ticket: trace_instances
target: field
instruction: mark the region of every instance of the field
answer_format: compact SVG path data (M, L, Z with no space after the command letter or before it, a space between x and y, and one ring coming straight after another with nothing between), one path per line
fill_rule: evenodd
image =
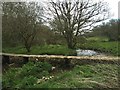
M29 53L26 52L26 49L21 46L16 47L12 47L11 49L11 47L3 48L3 52L8 53L12 53L23 54L27 54L25 53L30 54L34 54L38 55L42 54L41 55L45 54L50 55L76 55L75 48L74 50L70 49L67 48L67 46L59 45L46 45L44 46L34 46L31 48L31 52ZM77 48L84 49L89 49L93 50L98 51L101 53L105 53L109 55L120 56L120 52L119 48L120 46L120 42L115 42L117 41L111 42L99 42L88 41L88 42L83 43L85 44L79 44L78 43Z
M86 42L82 44L78 44L78 47L82 49L89 49L93 50L98 51L101 53L105 53L111 55L113 55L118 56L116 55L120 56L120 52L119 48L120 46L120 42L118 41L108 41L108 39L104 37L91 37L86 39L88 40Z
M27 53L27 52L25 48L23 48L23 46L14 47L10 48L12 47L3 48L3 52L8 53L25 54L27 54L25 53L29 54L33 54L40 55L38 54L44 55L42 54L53 55L72 55L76 54L75 51L76 50L68 49L67 46L59 45L46 45L44 46L34 46L31 48L31 52L29 53Z
M46 62L43 63L41 62L32 63L34 62L28 62L28 63L22 66L23 67L15 68L9 67L10 69L3 73L3 88L7 88L8 87L12 89L15 88L21 89L22 88L118 88L118 65L107 64L103 64L85 65L76 65L74 68L70 69L61 69L56 67L55 70L52 71L51 69L52 65Z

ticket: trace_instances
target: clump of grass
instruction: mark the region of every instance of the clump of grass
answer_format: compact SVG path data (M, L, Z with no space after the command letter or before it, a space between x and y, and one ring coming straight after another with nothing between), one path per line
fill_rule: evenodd
M36 87L45 88L106 88L111 87L115 88L118 87L117 76L117 70L118 66L117 65L105 64L98 64L94 65L84 65L78 66L80 65L75 66L74 69L57 74L53 79L47 81L40 84L37 84Z
M50 71L52 66L50 66L52 65L46 62L34 62L36 63L32 62L28 62L28 63L22 66L22 68L12 68L8 70L8 71L4 73L3 78L3 82L2 80L3 86L3 88L12 88L10 89L16 88L20 89L21 88L31 88L35 86L33 85L37 84L37 81L38 79L43 77L44 76L49 76L49 71Z

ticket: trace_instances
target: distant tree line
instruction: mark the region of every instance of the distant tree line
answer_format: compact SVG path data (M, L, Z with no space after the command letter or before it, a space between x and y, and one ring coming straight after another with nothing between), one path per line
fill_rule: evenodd
M114 19L110 20L110 21L106 23L101 23L103 24L96 26L96 27L92 29L94 30L90 33L86 34L86 36L99 36L106 37L110 40L108 41L116 41L120 40L120 28L119 27L120 23L120 19Z

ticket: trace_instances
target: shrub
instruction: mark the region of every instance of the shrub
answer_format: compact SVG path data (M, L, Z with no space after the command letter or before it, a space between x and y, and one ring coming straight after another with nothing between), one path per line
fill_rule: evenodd
M13 88L29 88L33 86L33 85L37 83L37 79L42 78L44 76L45 76L49 75L49 71L50 71L52 67L51 64L50 64L46 62L34 62L36 63L32 62L28 62L28 63L22 66L22 68L13 68L9 69L5 74L4 72L3 79L3 88L8 88L6 87Z
M15 83L16 79L16 73L17 73L19 69L11 69L3 75L2 83L3 87L4 88L13 86L11 87L14 87L16 82Z
M22 80L17 83L16 84L15 88L30 88L34 87L35 83L36 85L37 79L37 78L33 76L29 75L31 76L27 76L22 79Z

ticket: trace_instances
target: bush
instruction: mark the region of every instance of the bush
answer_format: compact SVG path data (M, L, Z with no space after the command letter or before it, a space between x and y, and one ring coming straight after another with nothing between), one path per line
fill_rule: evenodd
M52 66L48 63L46 62L34 62L36 63L32 62L29 62L23 66L21 67L23 68L13 68L9 69L5 74L4 72L3 79L3 88L9 88L7 87L12 88L29 88L35 86L33 85L37 83L37 79L44 77L42 76L47 76L49 75L49 71L50 71Z
M27 76L25 77L20 81L19 81L15 87L16 88L30 88L34 87L35 83L37 82L37 78L36 77L29 75L31 76Z
M16 79L16 73L17 73L19 69L11 69L3 75L2 83L3 87L4 88L13 86L11 87L14 87L16 83L16 81L15 83Z
M49 74L48 73L50 70L52 66L49 64L45 62L44 63L42 62L38 62L34 64L33 62L29 62L21 68L21 71L19 76L22 77L26 76L24 75L29 76L29 75L36 76L38 78L40 78L45 75L45 76Z

